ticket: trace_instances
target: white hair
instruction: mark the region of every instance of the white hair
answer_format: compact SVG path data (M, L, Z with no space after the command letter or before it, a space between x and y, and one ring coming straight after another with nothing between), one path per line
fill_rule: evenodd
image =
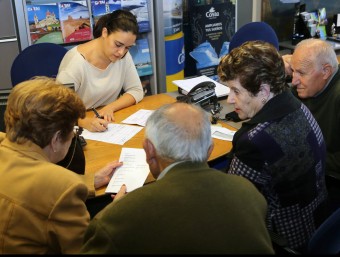
M338 62L336 54L334 49L333 46L324 40L312 38L307 39L303 40L297 44L296 49L299 48L308 49L310 53L310 57L316 66L317 65L321 69L323 64L329 64L333 67L332 68L336 70L338 66Z
M210 119L207 112L204 111L201 107L182 103L174 103L165 105L153 112L151 116L148 118L145 129L145 135L153 144L159 156L164 159L175 161L184 161L184 160L196 162L206 162L209 156L207 155L209 148L212 144ZM183 112L190 112L198 118L193 123L183 122L178 119L178 113L171 112L171 109L177 104L187 105L192 108L182 108Z

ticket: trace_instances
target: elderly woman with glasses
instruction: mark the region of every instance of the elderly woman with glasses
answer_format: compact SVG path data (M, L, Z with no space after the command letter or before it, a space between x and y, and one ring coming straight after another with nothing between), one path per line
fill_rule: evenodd
M64 158L69 149L74 133L74 126L79 118L85 117L85 107L82 101L75 92L49 78L39 77L23 82L14 87L9 97L5 114L6 133L0 133L0 217L1 223L0 235L1 241L0 254L69 254L78 252L82 244L84 233L89 223L90 217L85 204L89 191L107 184L116 167L122 166L119 162L113 161L89 178L82 176L55 164ZM87 186L84 180L91 181L91 185Z
M90 41L72 48L64 57L60 65L57 80L64 84L69 83L74 83L75 90L85 104L86 109L102 107L98 112L99 115L78 120L79 125L93 132L100 131L104 131L107 127L108 123L114 121L114 112L137 103L142 100L144 95L143 88L132 58L128 51L135 43L138 32L138 24L135 16L130 12L126 10L117 10L101 17L95 25L93 33L94 39Z

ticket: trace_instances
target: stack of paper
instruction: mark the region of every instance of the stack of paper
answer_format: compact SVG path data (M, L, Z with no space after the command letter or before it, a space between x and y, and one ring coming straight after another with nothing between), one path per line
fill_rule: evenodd
M188 79L180 80L174 80L173 83L181 89L183 89L180 91L184 94L187 94L190 90L198 84L205 81L210 81L214 83L216 85L215 90L216 96L219 97L217 98L226 96L229 94L230 90L228 87L218 82L217 82L210 78L204 75L201 76Z

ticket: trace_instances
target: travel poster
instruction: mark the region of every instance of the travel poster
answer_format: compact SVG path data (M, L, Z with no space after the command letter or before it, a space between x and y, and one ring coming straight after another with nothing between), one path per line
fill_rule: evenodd
M26 7L30 33L31 44L41 43L44 42L49 42L59 44L63 43L63 41L60 24L59 15L59 11L58 6L55 2L50 4L27 4Z
M87 1L74 1L70 2L59 2L59 13L61 25L62 32L64 43L70 43L82 41L91 40L92 38L92 34L89 10L87 5Z

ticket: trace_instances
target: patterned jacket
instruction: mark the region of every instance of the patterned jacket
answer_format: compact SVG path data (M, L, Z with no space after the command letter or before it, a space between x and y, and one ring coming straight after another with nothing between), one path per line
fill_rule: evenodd
M327 199L327 192L324 178L326 149L322 133L316 121L306 106L293 96L289 90L274 97L248 122L244 122L233 138L233 148L229 155L231 159L228 173L235 174L245 177L254 183L254 184L265 197L268 203L267 224L268 229L287 239L290 247L297 249L303 248L320 223L322 218L317 215L319 207Z

